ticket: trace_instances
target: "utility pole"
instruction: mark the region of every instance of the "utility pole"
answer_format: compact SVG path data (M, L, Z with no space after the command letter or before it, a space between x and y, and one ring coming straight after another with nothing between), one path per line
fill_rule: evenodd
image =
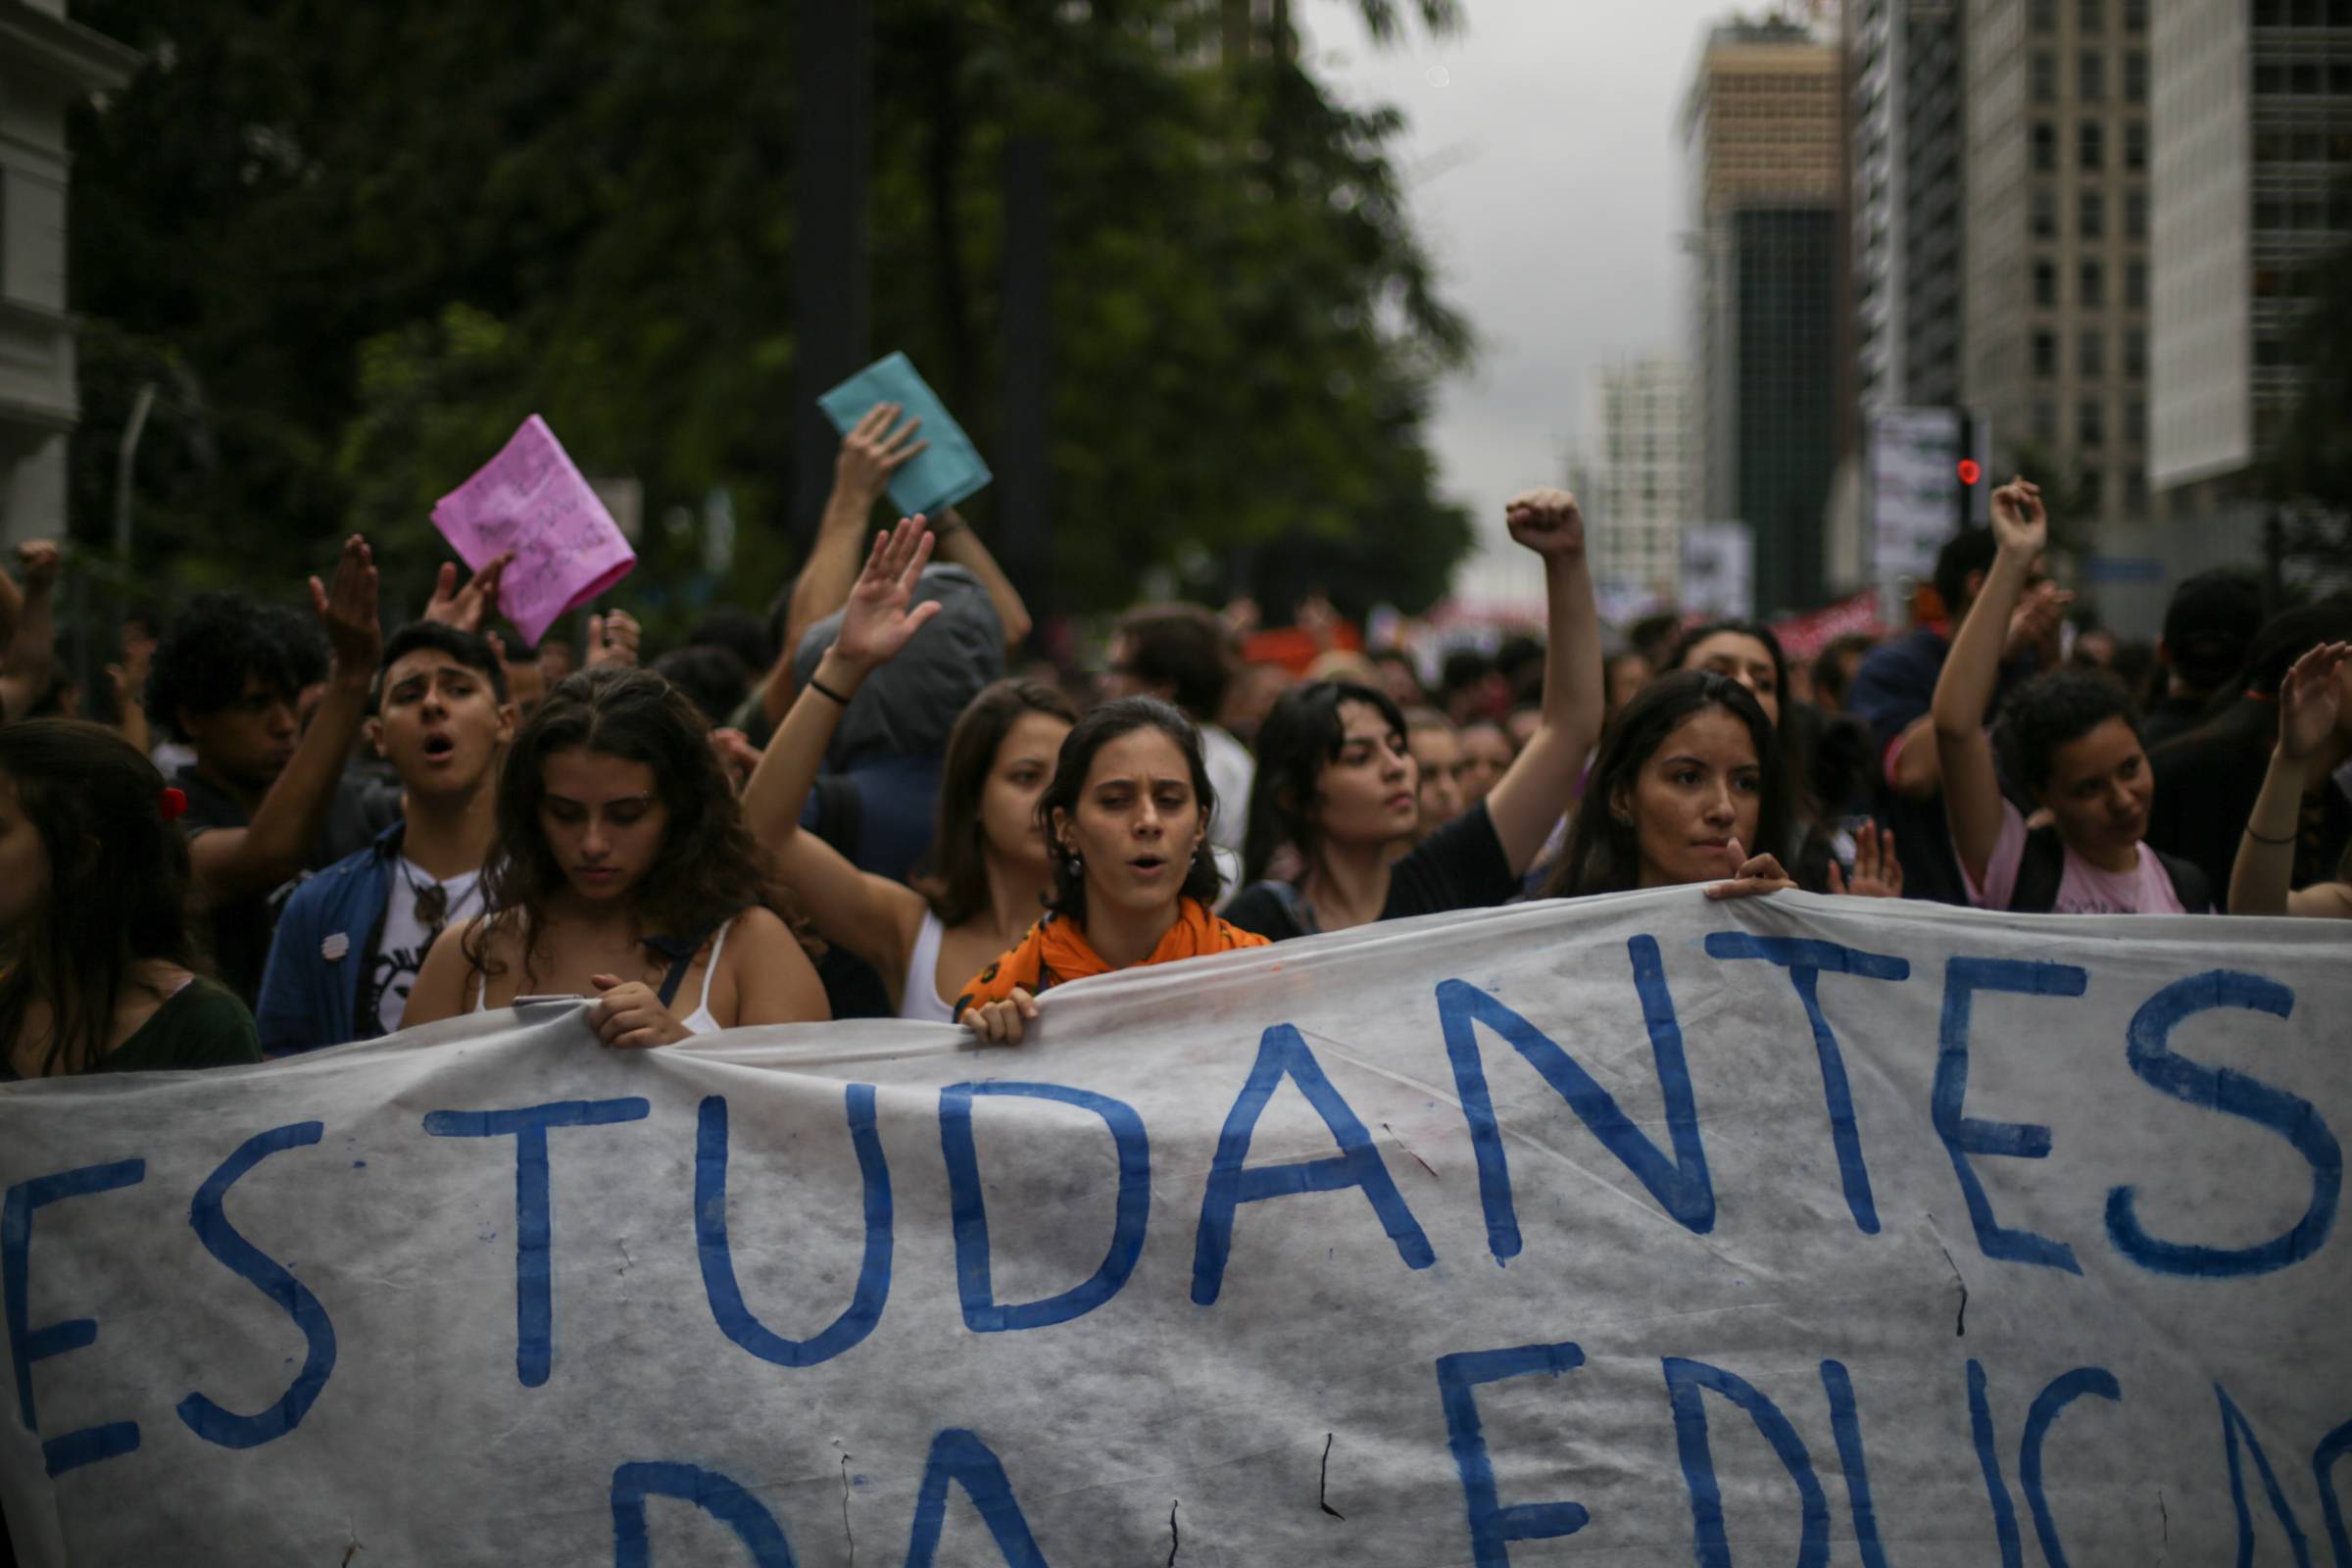
M1004 561L1022 589L1039 627L1054 610L1050 499L1052 169L1050 146L1043 137L1024 135L1008 139L1004 156L1004 409L998 468L998 534Z

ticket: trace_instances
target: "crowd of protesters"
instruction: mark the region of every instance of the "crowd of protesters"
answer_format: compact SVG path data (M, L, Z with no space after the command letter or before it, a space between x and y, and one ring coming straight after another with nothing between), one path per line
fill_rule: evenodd
M1018 587L954 511L874 532L874 507L920 443L887 405L850 431L809 559L767 619L721 613L656 658L624 607L588 616L584 646L510 647L496 633L502 561L441 574L429 601L387 635L371 548L353 537L300 611L232 592L191 596L161 624L129 621L103 689L79 692L58 660L59 550L21 545L0 588L0 1078L264 1060L547 996L579 997L605 1045L649 1048L730 1027L869 1015L960 1023L990 1042L1015 1044L1058 982L1446 910L1692 884L1718 900L1783 892L1921 899L2030 913L2352 915L2352 596L2277 610L2249 577L2217 570L2179 583L2156 646L2138 650L2072 617L2071 595L2044 577L2045 521L2037 488L2021 478L1994 493L1991 527L1960 531L1941 551L1920 623L1895 637L1841 636L1792 662L1771 625L1659 613L1611 634L1597 613L1581 511L1562 491L1533 490L1508 506L1509 534L1542 564L1546 624L1494 652L1348 651L1327 607L1310 605L1284 658L1245 658L1249 606L1144 605L1117 619L1090 670L1021 662L1033 629Z

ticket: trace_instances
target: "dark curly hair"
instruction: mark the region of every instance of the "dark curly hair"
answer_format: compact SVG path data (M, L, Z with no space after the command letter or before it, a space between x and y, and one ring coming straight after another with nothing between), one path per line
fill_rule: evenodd
M1054 774L1038 802L1038 818L1046 829L1054 852L1054 879L1047 906L1083 927L1085 920L1084 868L1054 842L1053 825L1055 810L1074 817L1096 756L1107 743L1144 728L1156 728L1173 740L1187 761L1202 826L1212 818L1217 799L1205 766L1198 730L1180 710L1153 697L1131 697L1105 703L1082 718L1063 741ZM1179 894L1213 907L1222 885L1205 833L1194 853Z
M13 1051L31 1004L45 1003L52 1019L50 1047L39 1073L88 1071L106 1055L114 1018L137 963L153 960L191 970L200 969L189 929L190 861L184 835L163 817L160 805L165 782L155 765L116 732L97 724L64 719L32 719L0 727L0 774L13 786L19 809L41 843L49 868L47 899L25 929L9 935L0 974L0 1057Z
M938 918L950 928L963 924L990 906L991 894L980 814L981 800L1005 738L1024 715L1036 712L1076 725L1077 710L1059 688L1040 680L1004 679L986 687L964 710L950 735L943 764L931 855L931 874L917 881Z
M1238 664L1231 634L1221 617L1201 606L1180 603L1140 606L1127 612L1117 624L1117 635L1128 641L1129 674L1147 684L1171 686L1174 704L1199 722L1214 719Z
M575 673L558 684L517 734L502 764L496 799L497 840L482 874L488 916L472 927L462 950L472 968L486 976L503 970L488 954L493 935L512 931L518 939L543 926L548 902L566 882L539 825L547 758L576 748L646 764L654 773L655 793L668 811L663 840L648 872L629 894L639 928L644 934L677 938L699 935L751 904L765 905L798 928L800 923L771 872L769 858L750 833L728 781L709 743L709 724L689 700L662 677L643 669L598 668Z
M1407 718L1384 690L1354 682L1322 680L1297 685L1280 696L1261 722L1243 858L1243 884L1262 880L1277 852L1287 843L1303 856L1312 856L1318 840L1314 810L1322 771L1338 760L1347 740L1340 708L1353 702L1375 710L1398 739L1407 733Z
M712 725L726 725L751 689L752 674L740 659L725 646L702 645L674 649L655 660L650 668L684 693Z
M1759 815L1753 843L1744 846L1751 855L1788 855L1788 792L1787 768L1772 726L1759 704L1744 685L1721 674L1700 670L1677 670L1649 682L1626 708L1604 739L1595 760L1564 852L1543 894L1547 898L1629 891L1640 884L1641 866L1637 825L1617 818L1610 805L1620 790L1632 792L1644 765L1677 727L1696 713L1720 707L1745 725L1760 765Z
M327 646L314 622L289 608L262 604L238 593L211 592L195 595L172 620L154 653L144 700L151 722L172 736L185 742L178 715L215 713L237 703L244 695L249 676L257 675L291 701L306 687L323 679L327 670Z
M1991 737L2001 769L2012 784L2035 795L2049 782L2058 750L2111 719L2122 718L2138 734L2138 717L2129 694L2110 678L2082 670L2063 670L2036 677L2018 688L2005 703Z

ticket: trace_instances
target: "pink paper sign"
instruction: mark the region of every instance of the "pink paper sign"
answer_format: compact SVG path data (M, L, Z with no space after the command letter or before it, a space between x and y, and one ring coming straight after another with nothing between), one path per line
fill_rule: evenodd
M587 603L624 578L637 563L634 551L544 420L534 413L496 457L434 507L431 520L471 569L512 549L516 556L501 577L499 608L533 647L560 617Z

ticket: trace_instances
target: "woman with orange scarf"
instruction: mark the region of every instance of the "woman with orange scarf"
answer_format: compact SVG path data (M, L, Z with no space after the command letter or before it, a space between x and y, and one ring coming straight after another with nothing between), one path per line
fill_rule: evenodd
M1154 964L1266 945L1266 939L1234 927L1210 913L1220 883L1206 844L1206 827L1215 803L1196 729L1179 710L1153 698L1129 698L1102 705L1068 734L1038 808L1055 857L1054 889L1044 915L1017 946L964 985L955 1006L959 1019L990 1044L1019 1044L1026 1022L1038 1017L1037 996L1055 984L1142 964Z

